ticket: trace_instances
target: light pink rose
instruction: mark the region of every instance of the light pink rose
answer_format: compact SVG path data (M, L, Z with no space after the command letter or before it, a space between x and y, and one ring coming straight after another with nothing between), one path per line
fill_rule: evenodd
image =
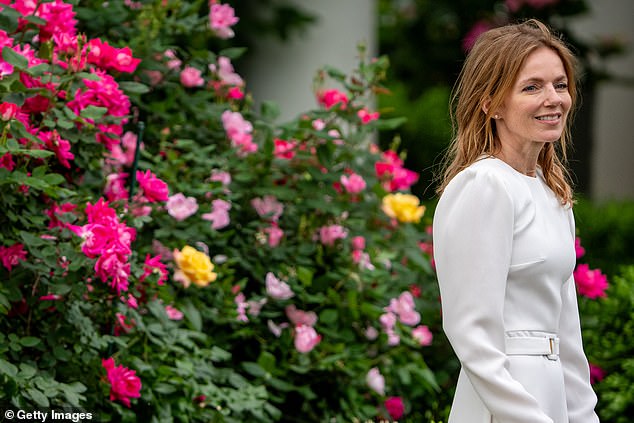
M354 236L351 241L353 249L359 250L363 250L365 247L365 238L362 236Z
M272 249L278 246L284 234L283 230L279 228L275 222L273 222L270 227L264 228L263 231L268 237L268 244Z
M178 193L174 195L169 197L166 203L166 207L168 214L174 218L178 221L182 221L195 213L198 209L198 205L196 199L193 197L187 197L182 193Z
M291 298L295 295L288 284L276 278L274 274L270 272L268 272L265 279L266 291L268 295L275 299L281 300L285 300Z
M214 3L210 5L210 11L209 15L210 27L215 34L220 38L225 39L231 38L234 36L234 32L230 27L236 24L239 20L239 18L235 16L235 11L230 5Z
M283 204L278 201L275 196L267 195L262 198L258 197L251 200L251 204L254 208L260 217L269 219L275 222L279 219L283 212L284 208Z
M320 240L324 245L329 246L333 246L336 240L343 239L347 237L347 230L343 226L335 224L321 227L319 233Z
M311 311L307 312L302 310L296 309L295 305L292 304L285 307L285 312L288 318L293 324L297 326L299 325L314 326L317 321L317 317L315 313Z
M366 383L370 388L381 396L385 395L385 382L384 378L377 367L372 367L368 372L366 376Z
M347 192L352 194L356 194L362 191L366 188L366 183L362 176L355 173L348 175L342 175L340 179L341 184L343 185Z
M321 335L318 334L312 326L300 325L295 327L295 333L294 344L296 349L301 353L307 353L311 351L321 340Z
M198 87L204 85L204 80L201 75L201 71L195 68L190 66L186 66L180 73L180 81L183 86L192 88L193 87Z
M427 326L423 325L420 325L412 330L412 336L420 345L425 346L431 345L433 339L433 335Z
M229 225L230 221L229 211L231 208L231 204L224 200L220 199L216 199L212 201L212 212L203 214L202 217L205 220L212 221L212 229L218 230L223 228Z
M170 320L182 320L184 316L184 314L180 311L174 307L168 304L165 308L167 315Z

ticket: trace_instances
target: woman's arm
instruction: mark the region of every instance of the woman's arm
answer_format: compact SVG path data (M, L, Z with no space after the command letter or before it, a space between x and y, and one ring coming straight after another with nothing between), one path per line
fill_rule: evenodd
M434 254L441 295L444 330L471 383L485 405L499 423L553 423L541 409L537 401L508 371L509 362L504 350L504 332L503 313L507 276L511 260L514 220L514 207L513 200L500 176L492 172L467 170L455 177L443 194L435 213L433 229Z

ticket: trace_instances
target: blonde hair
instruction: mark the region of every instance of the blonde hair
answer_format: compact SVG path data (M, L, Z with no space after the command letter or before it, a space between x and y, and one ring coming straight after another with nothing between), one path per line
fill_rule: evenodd
M538 157L538 164L541 168L546 182L563 204L573 204L572 190L566 165L566 148L570 141L570 125L577 98L576 68L577 62L573 54L560 38L556 37L542 22L532 19L519 24L514 24L492 29L480 35L473 47L467 56L452 95L450 112L454 131L454 135L444 160L444 171L440 175L440 182L437 192L440 194L455 175L479 159L483 155L495 155L501 148L492 116L493 110L498 109L513 86L519 73L527 58L532 52L541 47L547 47L557 53L561 60L568 79L568 88L572 102L571 110L564 130L558 142L545 144ZM484 102L488 102L487 113L483 111Z

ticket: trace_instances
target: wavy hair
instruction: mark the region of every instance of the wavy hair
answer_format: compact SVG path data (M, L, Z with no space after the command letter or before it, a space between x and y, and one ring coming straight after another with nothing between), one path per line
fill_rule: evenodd
M521 69L529 55L538 48L545 47L552 49L561 59L568 81L568 89L572 100L572 104L564 130L558 142L545 144L538 157L538 164L541 168L546 182L563 204L573 204L573 197L569 173L566 167L566 148L570 142L570 127L577 100L576 58L563 41L551 32L549 28L538 20L531 19L524 22L492 29L480 35L467 56L452 94L450 112L454 135L443 162L443 170L439 175L439 185L436 193L441 194L447 185L455 175L479 159L483 155L492 156L498 153L501 147L492 113L502 105L505 98L512 88ZM484 102L488 103L487 113L483 111Z

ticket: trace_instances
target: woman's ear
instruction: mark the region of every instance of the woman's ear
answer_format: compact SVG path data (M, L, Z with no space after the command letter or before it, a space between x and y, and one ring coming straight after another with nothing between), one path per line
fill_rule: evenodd
M481 108L485 115L488 115L490 104L491 106L491 99L487 97L487 98L483 100L481 104Z

